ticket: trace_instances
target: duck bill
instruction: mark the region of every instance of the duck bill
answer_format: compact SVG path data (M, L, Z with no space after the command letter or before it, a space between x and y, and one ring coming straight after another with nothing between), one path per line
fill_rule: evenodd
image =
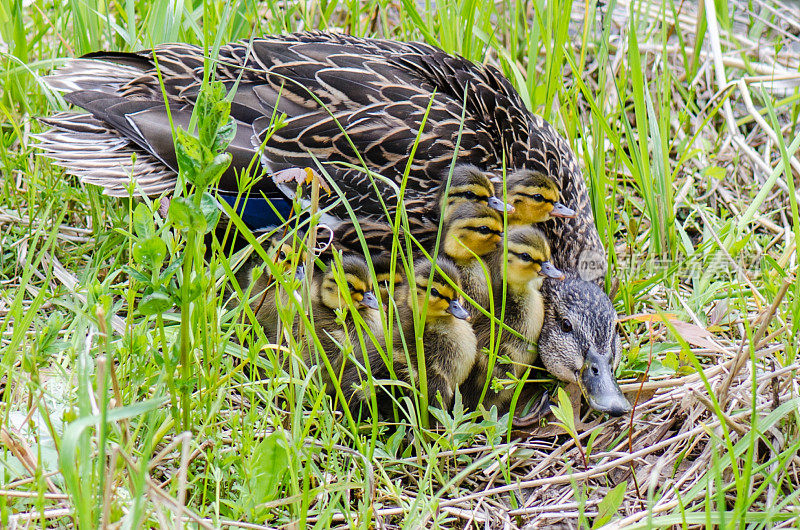
M302 282L305 278L306 274L305 273L305 265L303 264L298 264L297 268L295 270L295 274L294 276L295 280Z
M540 272L543 276L554 279L563 280L565 276L563 272L562 272L554 266L552 264L550 261L545 261L541 263L541 268Z
M368 308L377 310L379 308L379 304L377 299L375 295L372 291L365 292L361 301L361 305Z
M498 197L492 196L488 198L488 205L492 208L498 211L511 213L515 210L514 206L506 203Z
M468 320L470 315L469 314L458 300L452 300L449 305L446 311L456 318L464 320Z
M553 210L550 212L550 216L553 217L572 218L576 217L576 213L573 209L566 207L563 203L555 202Z
M578 380L580 387L590 406L597 411L605 412L612 416L621 416L631 411L631 405L622 393L612 371L611 363L600 355L592 348L586 358Z

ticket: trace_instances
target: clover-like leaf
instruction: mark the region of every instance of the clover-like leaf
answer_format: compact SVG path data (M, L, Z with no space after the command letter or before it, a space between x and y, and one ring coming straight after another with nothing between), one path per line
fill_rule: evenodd
M163 313L169 309L174 305L173 301L169 295L161 291L157 291L143 297L137 309L143 314L149 316Z

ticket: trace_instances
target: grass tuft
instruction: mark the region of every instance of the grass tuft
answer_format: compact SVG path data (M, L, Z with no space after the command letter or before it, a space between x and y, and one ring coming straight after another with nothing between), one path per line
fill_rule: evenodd
M793 4L771 0L724 2L543 1L322 1L184 0L180 2L13 0L0 5L0 170L0 498L0 527L249 527L528 527L549 525L650 528L701 526L796 527L800 522L800 390L798 386L800 313L797 127L800 105L797 82L800 17ZM579 155L598 228L609 254L610 281L624 345L622 390L637 398L634 413L615 421L587 412L537 368L524 378L542 383L559 401L553 418L520 432L495 411L465 411L458 396L452 412L441 411L426 390L424 369L409 396L397 399L393 422L359 421L336 407L346 393L323 383L334 368L327 359L310 369L300 360L320 342L305 306L290 296L280 308L282 319L304 329L271 344L248 303L261 295L238 282L239 267L254 251L285 293L298 287L276 267L260 244L231 256L227 245L236 233L254 245L257 239L223 200L226 240L213 242L203 236L220 221L211 186L228 162L220 154L230 134L224 88L207 78L191 131L177 131L182 182L173 198L115 200L82 185L35 153L36 118L60 110L63 103L40 79L65 58L101 49L136 50L175 40L200 45L211 57L223 42L304 29L326 29L382 38L424 41L500 69L516 86L527 106L553 123ZM393 220L397 268L412 271L414 242L405 236L408 216L402 209ZM298 251L311 243L295 223L280 235ZM371 336L360 332L357 344L342 344L352 363ZM519 407L531 406L520 384L513 398ZM246 188L259 176L256 165L240 180ZM399 324L390 305L386 333ZM497 328L493 345L508 331Z

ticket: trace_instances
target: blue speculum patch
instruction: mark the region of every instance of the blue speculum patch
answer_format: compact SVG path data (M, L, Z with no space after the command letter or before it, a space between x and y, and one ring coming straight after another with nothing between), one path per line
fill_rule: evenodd
M275 199L271 200L260 196L252 195L248 197L240 197L237 212L240 216L245 224L252 230L260 230L273 228L280 225L291 216L292 208L292 202L286 199ZM237 199L237 195L220 193L219 197L223 199L233 208Z

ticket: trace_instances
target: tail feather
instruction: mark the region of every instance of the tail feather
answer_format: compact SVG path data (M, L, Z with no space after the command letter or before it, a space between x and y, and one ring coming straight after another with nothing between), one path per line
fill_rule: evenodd
M100 60L79 58L68 60L63 66L44 78L49 87L60 92L72 92L86 90L93 90L115 95L119 93L122 86L141 76L143 72L142 69L127 65Z
M54 164L65 169L68 173L77 176L82 183L102 186L104 194L118 197L129 196L128 190L132 180L136 182L135 193L154 196L173 189L177 178L174 172L158 159L105 125L90 114L81 114L62 112L50 117L41 119L52 128L35 136L43 155L53 160Z

